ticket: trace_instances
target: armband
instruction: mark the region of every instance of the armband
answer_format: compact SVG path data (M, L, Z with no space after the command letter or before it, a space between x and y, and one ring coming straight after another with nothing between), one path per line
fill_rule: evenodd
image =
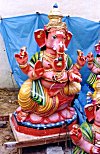
M21 65L19 63L19 67L22 68L26 68L28 65L28 63Z

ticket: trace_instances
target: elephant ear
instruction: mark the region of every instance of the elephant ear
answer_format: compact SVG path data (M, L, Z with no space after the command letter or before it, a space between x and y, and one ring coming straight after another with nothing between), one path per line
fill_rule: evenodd
M72 37L72 33L68 31L67 32L66 36L67 34L65 43L66 49Z
M86 116L89 122L95 118L95 106L92 104L86 104L84 108Z
M40 48L44 46L45 46L45 41L46 35L44 30L42 29L38 29L40 30L36 30L34 33L35 39L37 43Z

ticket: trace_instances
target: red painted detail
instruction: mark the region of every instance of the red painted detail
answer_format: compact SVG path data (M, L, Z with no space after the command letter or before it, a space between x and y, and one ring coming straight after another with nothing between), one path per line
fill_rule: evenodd
M18 125L14 116L12 115L11 119L14 127L15 127L15 130L21 133L28 134L26 135L40 136L46 136L56 134L66 133L69 129L69 132L71 130L73 125L77 123L76 119L74 122L72 122L68 127L67 125L67 130L65 126L64 128L63 126L58 128L54 128L41 130L30 128Z

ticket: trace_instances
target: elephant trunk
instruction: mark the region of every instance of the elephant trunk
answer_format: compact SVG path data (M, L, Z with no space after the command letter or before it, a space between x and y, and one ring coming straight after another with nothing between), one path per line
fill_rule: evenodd
M65 67L65 61L64 56L65 46L61 41L58 45L58 48L56 50L56 54L57 52L56 57L54 60L54 67L56 71L62 71Z

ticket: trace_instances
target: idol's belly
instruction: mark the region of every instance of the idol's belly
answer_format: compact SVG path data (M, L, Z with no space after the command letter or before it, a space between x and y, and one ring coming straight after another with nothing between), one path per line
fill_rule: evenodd
M53 83L57 82L58 83L66 83L68 81L68 77L67 72L66 70L59 72L57 72L53 70L45 70L45 71L42 78L46 81L49 81Z
M50 90L56 89L60 89L64 87L65 87L66 83L66 82L61 83L57 82L50 81L43 79L41 79L41 83L43 86L44 87Z

